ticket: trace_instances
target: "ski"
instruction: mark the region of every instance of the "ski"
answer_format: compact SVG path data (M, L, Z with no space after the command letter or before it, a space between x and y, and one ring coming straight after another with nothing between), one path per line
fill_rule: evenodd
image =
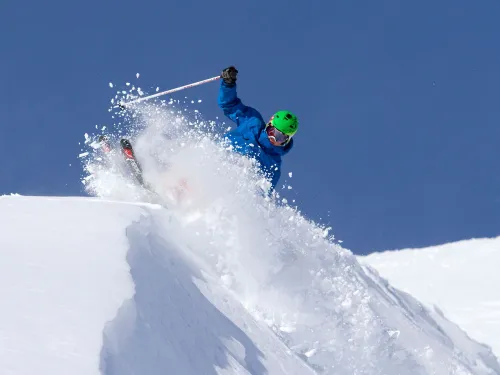
M135 156L135 154L131 143L127 138L122 138L120 141L121 150L127 164L128 164L128 168L135 179L145 191L146 191L150 194L150 198L153 202L161 205L167 209L167 206L164 201L161 197L153 188L153 187L144 180L141 167Z
M98 142L101 152L107 157L103 160L108 160L110 168L114 168L126 178L144 190L147 194L151 203L156 203L166 207L165 201L155 191L144 179L141 167L135 156L135 153L131 143L128 139L124 138L120 139L119 148L115 142L111 142L109 136L105 135L99 135ZM119 156L117 161L114 155ZM120 158L123 162L119 162Z
M142 175L142 170L137 160L136 160L134 151L132 145L128 139L122 138L120 141L121 150L127 164L131 173L138 183L144 187L146 187Z

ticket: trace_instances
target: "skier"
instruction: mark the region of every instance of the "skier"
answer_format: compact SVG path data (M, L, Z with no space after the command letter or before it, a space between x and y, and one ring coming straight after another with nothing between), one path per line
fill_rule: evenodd
M272 190L276 186L281 174L282 156L286 155L293 147L293 141L292 136L298 131L298 118L289 111L279 111L274 114L267 123L263 119L262 115L254 108L244 105L237 96L236 83L238 71L233 65L222 71L221 77L222 79L219 92L218 103L224 114L237 124L237 127L225 134L226 138L238 153L251 157L258 161L263 172L271 180Z
M221 71L221 83L218 100L219 106L229 118L237 124L236 128L225 134L225 138L230 142L236 152L256 160L264 173L271 181L271 190L275 188L280 177L281 171L282 156L287 154L293 147L293 135L298 131L298 118L289 111L279 111L274 114L267 123L263 119L262 115L254 108L244 105L237 96L236 89L236 83L238 71L233 65ZM142 178L142 170L135 157L131 142L123 138L120 142L122 151L131 173L140 185L149 188ZM101 136L99 140L103 151L107 153L112 150L107 137Z

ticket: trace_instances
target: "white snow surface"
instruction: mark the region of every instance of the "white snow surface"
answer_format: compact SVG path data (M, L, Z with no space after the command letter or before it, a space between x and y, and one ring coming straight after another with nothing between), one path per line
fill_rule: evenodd
M359 257L360 261L369 265L374 268L393 285L406 292L410 293L430 307L435 306L443 312L445 316L460 326L474 339L490 345L496 355L500 356L500 290L498 286L500 282L499 266L500 262L500 237L495 238L472 239L421 249L407 249L371 254L365 257Z
M158 205L82 198L4 196L0 198L0 248L2 252L0 267L0 369L6 374L183 374L499 374L500 369L489 349L471 340L456 326L440 315L426 309L410 296L393 289L375 274L363 272L353 255L315 233L312 224L305 221L293 225L296 236L288 242L267 243L255 235L269 225L271 231L292 231L275 217L246 230L239 225L256 217L233 217L234 222L222 225L220 213L192 221L183 218L180 211L167 210Z
M0 267L0 297L2 304L0 315L0 373L5 374L172 374L260 374L268 373L313 374L307 365L284 346L264 323L256 321L213 276L202 271L206 266L183 247L188 243L176 243L176 227L167 211L152 205L130 204L71 198L0 197L0 212L2 261Z
M81 181L88 192L100 198L0 197L0 301L0 374L93 374L116 375L139 374L331 374L340 375L479 374L500 374L500 365L489 348L473 340L441 314L421 305L414 297L395 289L369 269L365 271L353 254L336 243L329 229L310 221L278 194L265 194L269 184L252 161L230 151L216 132L228 126L204 120L199 113L176 107L181 104L172 100L159 106L144 104L133 111L114 115L119 122L108 128L117 131L109 138L130 135L145 178L157 194L146 192L121 173L119 152L102 155L94 134L85 145L90 154L82 158L85 171ZM134 99L135 86L117 100ZM285 193L290 185L286 180L281 181Z

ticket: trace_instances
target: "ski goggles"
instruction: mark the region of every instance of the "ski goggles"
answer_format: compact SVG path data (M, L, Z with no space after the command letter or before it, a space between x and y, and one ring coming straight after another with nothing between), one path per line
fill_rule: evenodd
M290 136L285 134L273 126L271 122L268 122L265 129L268 137L271 143L276 146L285 146L289 141L291 137Z

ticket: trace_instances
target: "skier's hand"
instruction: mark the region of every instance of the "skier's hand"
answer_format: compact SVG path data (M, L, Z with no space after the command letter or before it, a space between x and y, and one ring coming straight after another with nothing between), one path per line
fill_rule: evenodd
M236 82L237 78L238 71L234 66L230 66L222 71L221 78L223 79L227 86L234 86Z

